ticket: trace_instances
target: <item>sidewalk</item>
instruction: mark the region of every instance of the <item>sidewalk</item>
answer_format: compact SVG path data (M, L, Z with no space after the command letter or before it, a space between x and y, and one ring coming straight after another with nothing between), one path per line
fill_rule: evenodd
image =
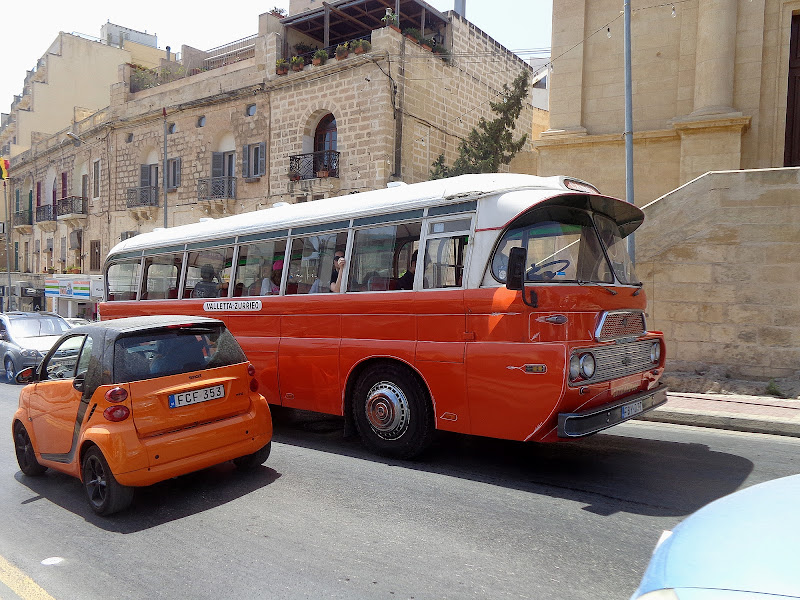
M740 431L800 437L800 400L782 399L772 397L668 392L668 400L666 404L638 418L645 420Z

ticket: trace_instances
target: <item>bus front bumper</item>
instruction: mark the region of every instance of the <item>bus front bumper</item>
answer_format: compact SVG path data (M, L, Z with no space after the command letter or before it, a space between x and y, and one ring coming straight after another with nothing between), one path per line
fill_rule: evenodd
M625 399L584 411L572 413L558 413L558 437L565 438L579 437L589 435L628 420L651 410L665 403L667 399L667 388L663 383L654 388L625 398Z

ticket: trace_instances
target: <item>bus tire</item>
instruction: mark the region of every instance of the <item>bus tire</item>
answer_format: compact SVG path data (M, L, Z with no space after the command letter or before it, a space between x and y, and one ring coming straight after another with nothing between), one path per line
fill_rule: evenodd
M435 429L433 411L427 392L415 374L405 367L398 364L382 362L369 366L359 378L353 390L353 416L359 435L369 449L381 455L401 459L411 459L417 457L428 448L433 439Z

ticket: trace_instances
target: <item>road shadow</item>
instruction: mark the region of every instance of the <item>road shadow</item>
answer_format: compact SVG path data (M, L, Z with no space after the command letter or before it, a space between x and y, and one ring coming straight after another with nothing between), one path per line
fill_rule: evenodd
M15 475L16 480L38 496L24 500L23 505L45 499L83 518L88 522L106 531L127 534L141 531L212 509L238 499L271 484L282 475L273 469L263 465L248 471L238 471L231 461L216 466L161 482L148 487L136 488L132 505L128 510L105 517L97 516L89 507L81 481L77 479L50 469L41 477L28 477L18 471Z
M710 450L706 444L666 441L637 437L606 432L578 440L549 444L527 443L440 432L431 448L420 461L398 461L374 455L363 446L357 436L344 437L344 418L281 408L273 411L274 438L276 442L344 455L403 468L425 471L583 503L584 510L600 515L611 515L619 512L651 516L686 516L708 503L738 489L753 470L753 462L738 455Z

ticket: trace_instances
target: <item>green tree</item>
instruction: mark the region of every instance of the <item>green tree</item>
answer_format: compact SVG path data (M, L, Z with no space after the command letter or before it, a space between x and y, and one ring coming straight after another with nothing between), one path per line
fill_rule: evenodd
M508 164L516 153L521 149L527 140L527 133L515 141L513 137L515 123L521 112L523 104L528 95L530 76L528 70L524 70L512 81L511 90L505 83L503 87L503 99L498 102L490 102L491 110L499 116L488 122L483 116L477 125L459 145L459 155L452 167L446 167L443 153L433 163L430 173L431 180L471 173L492 173L498 171L500 164Z

